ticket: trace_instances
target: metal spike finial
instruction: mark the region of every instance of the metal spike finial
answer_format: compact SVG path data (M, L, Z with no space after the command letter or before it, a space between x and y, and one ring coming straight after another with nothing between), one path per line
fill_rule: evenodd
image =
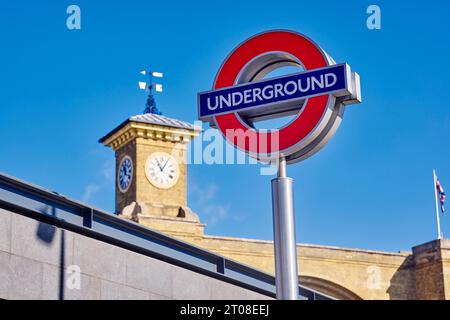
M148 96L146 104L146 108L144 110L144 114L149 114L147 113L159 115L163 114L160 112L156 106L156 103L153 95L150 90L150 92Z
M144 75L148 75L149 77L149 84L148 86L146 82L139 82L139 88L143 90L148 90L149 92L146 103L146 106L144 110L144 114L152 114L161 115L162 113L156 106L156 102L153 94L153 90L154 88L156 92L161 92L163 91L162 86L162 84L157 83L153 83L153 77L161 78L163 77L163 73L159 72L155 72L143 70L143 71L139 72Z

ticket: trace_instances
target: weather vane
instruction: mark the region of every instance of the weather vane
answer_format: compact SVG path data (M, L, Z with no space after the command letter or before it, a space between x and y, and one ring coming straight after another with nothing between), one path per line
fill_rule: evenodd
M163 88L162 84L158 83L153 83L153 77L158 78L162 78L164 73L144 70L140 72L143 75L149 75L149 83L141 81L139 81L139 88L142 90L147 90L149 92L144 113L147 113L161 115L162 113L157 109L155 99L153 95L153 90L156 92L162 92Z

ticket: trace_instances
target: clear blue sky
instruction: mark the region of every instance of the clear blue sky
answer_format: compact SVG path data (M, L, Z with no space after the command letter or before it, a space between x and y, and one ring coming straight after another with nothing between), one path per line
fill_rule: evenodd
M219 2L179 1L48 1L3 1L0 12L0 101L1 171L110 211L114 211L114 153L98 143L98 139L129 116L143 112L146 95L137 89L138 71L147 66L165 72L165 93L156 99L165 115L189 121L196 120L196 93L210 88L216 72L222 61L236 45L251 35L270 29L286 28L306 34L324 48L338 62L348 62L361 76L364 103L348 107L339 131L327 146L314 157L288 168L289 175L295 179L297 234L299 242L398 251L434 239L436 235L432 171L435 167L445 189L450 190L450 118L449 63L450 49L448 16L450 7L447 1L271 1ZM191 165L189 169L189 204L207 224L207 234L266 239L272 239L270 177L259 175L259 166L221 166ZM81 7L82 30L70 31L66 28L66 7L74 3ZM381 6L382 30L366 29L366 7L373 3ZM450 216L443 216L443 232L450 237Z

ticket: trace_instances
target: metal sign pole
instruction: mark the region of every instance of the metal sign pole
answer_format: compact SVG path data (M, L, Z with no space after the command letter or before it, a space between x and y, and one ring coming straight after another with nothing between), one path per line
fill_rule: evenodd
M278 300L298 300L298 283L297 260L295 229L294 204L293 197L293 179L286 176L286 161L284 157L279 159L278 177L271 181L272 187L272 200L273 214L274 236L275 264L276 282L276 296Z
M217 127L229 142L252 157L262 162L279 161L278 177L272 180L272 192L276 285L278 299L298 299L298 283L293 192L293 179L286 177L286 164L301 161L311 156L326 144L336 131L342 120L344 108L351 104L361 103L361 88L359 75L346 63L337 64L323 49L307 37L297 32L285 30L273 30L258 34L243 42L230 53L221 66L216 76L212 90L198 93L198 116L201 121L209 122L212 127ZM260 130L253 125L257 121L275 118L298 111L296 118L285 126L276 130ZM264 79L270 72L281 67L299 65L304 71L274 78ZM251 132L252 141L279 142L267 144L265 149L260 144L242 143L242 139L228 139L230 132L247 134ZM300 83L322 82L320 86L308 86L304 91Z

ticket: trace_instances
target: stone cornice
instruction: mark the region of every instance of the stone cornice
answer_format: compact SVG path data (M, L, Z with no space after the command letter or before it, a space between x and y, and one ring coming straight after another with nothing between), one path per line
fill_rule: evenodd
M111 133L102 143L106 146L110 147L114 150L116 150L133 140L139 138L166 141L185 144L189 142L194 137L198 136L199 131L195 130L184 129L165 126L152 124L148 124L130 121L123 126L117 129L117 131Z

